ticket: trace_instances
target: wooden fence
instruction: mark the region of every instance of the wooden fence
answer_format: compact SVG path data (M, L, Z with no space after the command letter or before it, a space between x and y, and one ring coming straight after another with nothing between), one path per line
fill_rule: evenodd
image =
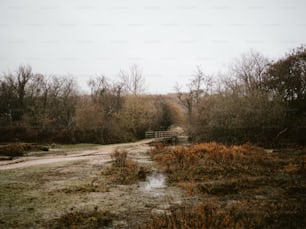
M148 138L170 138L177 137L177 133L172 131L148 131L145 133L145 137Z

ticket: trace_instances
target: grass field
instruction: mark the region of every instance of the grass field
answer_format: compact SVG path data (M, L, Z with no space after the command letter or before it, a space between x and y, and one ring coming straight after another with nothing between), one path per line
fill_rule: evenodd
M275 150L266 150L252 145L232 146L227 146L211 142L213 143L200 144L189 147L180 146L175 148L156 147L151 153L153 159L159 162L163 171L167 174L170 184L181 187L191 196L195 196L200 199L195 206L187 202L179 206L173 206L170 210L171 214L159 216L152 216L153 220L147 226L151 228L306 228L306 170L305 166L306 158L306 148Z
M252 145L228 146L213 143L186 146L168 147L159 146L151 148L147 146L130 146L121 151L116 151L108 156L114 161L102 162L95 157L87 160L67 161L0 171L0 228L305 228L306 184L306 171L305 166L306 152L305 148L275 150L266 150ZM150 191L146 190L147 178L155 171L162 172L165 177L166 184ZM62 146L70 156L77 147L71 151L68 146Z

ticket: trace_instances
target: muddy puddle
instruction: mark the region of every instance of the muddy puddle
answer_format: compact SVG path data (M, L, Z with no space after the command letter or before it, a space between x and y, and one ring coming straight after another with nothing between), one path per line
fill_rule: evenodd
M146 182L140 187L140 190L146 194L151 194L151 195L156 197L165 195L166 181L166 177L161 173L157 171L154 171L153 173L146 178Z

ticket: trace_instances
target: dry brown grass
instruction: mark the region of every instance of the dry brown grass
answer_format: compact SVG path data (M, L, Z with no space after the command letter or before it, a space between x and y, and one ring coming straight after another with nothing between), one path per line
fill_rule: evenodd
M208 204L200 203L193 206L187 203L180 206L172 206L169 211L164 214L156 215L152 216L151 220L145 225L142 225L142 228L149 228L153 229L166 228L189 229L195 229L218 228L253 228L248 222L244 222L240 219L235 221L235 215L230 212L220 210L215 206Z
M114 163L115 166L120 167L125 167L126 165L128 152L125 150L121 150L117 149L112 153L111 158L113 159Z
M116 184L121 184L126 185L133 184L139 181L140 180L145 180L145 178L149 171L149 169L144 167L139 166L139 164L135 161L128 159L128 155L127 151L123 150L120 150L116 149L113 153L112 155L113 161L111 165L107 169L102 172L104 176L105 175L109 177L110 181Z
M4 145L0 146L0 156L8 156L12 157L23 156L26 152L31 151L38 150L47 151L50 149L46 146L43 146L35 144L27 143L16 143L12 144Z
M212 142L193 145L189 147L180 146L176 147L158 147L151 151L152 158L157 161L168 176L170 184L184 188L189 195L198 198L203 202L193 207L185 203L175 209L171 209L167 214L154 216L148 225L148 228L306 228L305 214L306 198L306 176L305 161L306 149L290 149L268 152L261 148L250 144L228 146ZM212 205L207 205L207 200L211 200Z
M238 160L255 160L262 159L262 155L263 149L249 144L246 144L238 146L228 146L214 142L208 143L196 144L189 147L182 146L178 146L173 149L159 145L153 149L151 151L152 158L160 162L164 165L166 165L168 170L175 169L182 169L186 168L203 163L204 161L207 163L230 163L234 162ZM257 159L258 154L262 154L258 157Z
M108 228L112 225L113 221L114 215L109 212L99 211L98 209L94 209L96 210L80 212L82 211L73 212L69 212L57 219L53 220L49 222L49 225L47 225L47 228L54 229L85 229L89 228L93 229Z
M229 228L299 228L299 221L295 221L296 217L291 221L286 221L286 219L282 218L285 215L282 215L275 217L274 212L279 208L279 204L275 204L267 211L250 211L250 204L256 204L256 202L252 203L240 201L233 202L230 207L225 205L221 206L217 202L213 202L209 199L206 200L193 205L187 202L177 206L171 206L168 210L161 214L152 215L147 222L141 225L138 225L138 228L142 228L159 229L164 228L187 229L197 229L220 228L224 229ZM262 208L262 205L257 207ZM302 215L298 216L302 218ZM248 209L248 211L244 210Z

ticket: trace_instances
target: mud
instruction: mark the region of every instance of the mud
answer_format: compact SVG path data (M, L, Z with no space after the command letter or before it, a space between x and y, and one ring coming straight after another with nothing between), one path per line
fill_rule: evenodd
M94 161L98 160L100 164L101 163L105 163L111 161L110 155L113 150L117 148L125 148L127 149L132 148L143 147L145 151L148 148L145 143L148 143L152 140L145 140L134 143L115 144L102 146L97 149L92 150L76 151L70 154L65 153L64 155L52 155L52 152L57 150L51 150L50 152L51 156L47 156L50 154L46 154L46 156L36 156L26 157L28 156L17 158L13 160L0 161L0 170L14 169L28 167L38 165L50 164L60 162L67 162L83 160L90 160Z

